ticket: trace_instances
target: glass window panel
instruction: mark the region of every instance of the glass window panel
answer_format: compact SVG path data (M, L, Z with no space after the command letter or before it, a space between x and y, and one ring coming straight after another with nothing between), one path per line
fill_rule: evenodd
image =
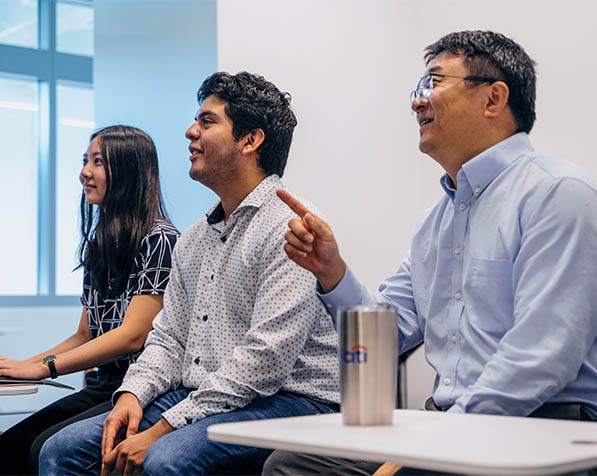
M38 47L38 0L2 0L0 11L0 43L36 48Z
M68 53L83 55L92 56L94 51L94 10L92 5L85 5L80 2L69 2L63 0L57 4L56 18L57 18L56 32L57 36L56 41L57 51Z
M0 273L0 294L11 295L36 294L37 286L38 184L37 180L38 164L38 84L35 80L10 78L6 76L0 76L0 141L2 153L0 155L0 175L2 179L0 190L0 221L2 225L0 236L0 249L5 251L2 254L2 267Z
M76 251L80 240L78 215L82 189L79 180L79 174L82 164L82 157L88 146L90 135L95 127L94 120L94 105L93 92L91 88L69 84L58 84L57 89L57 110L58 114L56 188L57 193L56 224L56 294L61 295L79 295L82 290L82 270L72 271L76 265Z

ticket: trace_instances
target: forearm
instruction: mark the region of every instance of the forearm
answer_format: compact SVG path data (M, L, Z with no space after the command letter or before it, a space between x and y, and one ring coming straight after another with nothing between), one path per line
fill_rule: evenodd
M151 433L152 437L156 440L161 437L175 430L168 422L168 421L163 418L161 418L158 422L148 429L147 431Z
M144 350L135 363L130 366L121 386L116 392L126 391L134 394L139 400L141 406L145 406L159 395L179 385L182 379L182 363L184 359L184 351L172 336L165 334L156 318L155 329L150 333Z
M405 259L398 272L384 281L380 287L377 293L372 294L361 284L349 268L336 288L327 294L319 294L333 320L335 325L337 317L338 310L364 304L370 305L379 304L388 304L395 308L398 314L398 324L400 353L422 342L423 338L414 300L411 281L409 260Z
M78 333L75 333L65 340L59 344L43 352L26 359L26 362L36 363L41 361L45 356L50 355L56 355L60 354L65 353L82 345L89 341L89 336L84 336Z
M83 343L78 346L65 351L55 353L56 357L56 367L59 374L66 374L102 365L129 353L137 351L141 348L143 343L137 334L131 332L124 326L120 326L96 338Z

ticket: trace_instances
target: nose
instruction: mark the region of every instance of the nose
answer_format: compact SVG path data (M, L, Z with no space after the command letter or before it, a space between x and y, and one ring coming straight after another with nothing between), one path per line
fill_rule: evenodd
M189 140L195 140L199 138L200 136L199 128L197 122L195 122L186 130L185 135L185 137Z
M92 176L89 165L90 162L87 162L82 168L80 173L81 177L83 177L88 178Z
M428 98L423 98L415 97L412 102L411 105L411 110L416 113L418 113L425 109L429 103Z

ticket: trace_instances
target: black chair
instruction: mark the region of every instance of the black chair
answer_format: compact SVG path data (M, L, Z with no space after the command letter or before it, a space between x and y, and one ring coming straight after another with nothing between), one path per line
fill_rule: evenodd
M408 404L407 399L407 382L406 378L407 376L406 363L407 359L424 343L421 343L405 352L400 355L398 363L398 386L396 400L396 408L401 409L406 409Z

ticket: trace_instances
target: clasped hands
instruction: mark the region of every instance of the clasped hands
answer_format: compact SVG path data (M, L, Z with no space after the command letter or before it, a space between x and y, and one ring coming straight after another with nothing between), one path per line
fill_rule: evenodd
M143 416L143 411L136 396L125 391L118 399L114 408L105 420L101 447L102 463L100 475L104 476L116 471L126 476L136 472L142 472L144 459L149 448L157 439L173 430L172 426L163 418L147 430L137 433L139 425Z

